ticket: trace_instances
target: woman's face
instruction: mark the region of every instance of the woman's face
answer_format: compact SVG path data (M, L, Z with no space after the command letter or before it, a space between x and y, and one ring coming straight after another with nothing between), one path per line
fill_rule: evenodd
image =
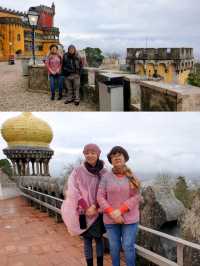
M84 153L84 154L86 162L88 162L90 165L95 166L97 162L98 158L98 156L96 152L92 150L90 150Z
M56 47L52 47L51 52L51 53L56 54L58 50L57 49Z
M125 164L125 159L123 154L121 153L115 153L117 154L112 154L111 157L111 162L114 168L115 167L123 167Z
M73 48L69 48L69 53L71 54L75 54L75 49Z

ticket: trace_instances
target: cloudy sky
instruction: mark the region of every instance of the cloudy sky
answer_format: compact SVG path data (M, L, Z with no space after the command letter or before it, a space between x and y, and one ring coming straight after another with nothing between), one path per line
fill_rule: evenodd
M82 156L82 150L84 145L91 142L97 143L102 148L102 158L106 161L106 155L111 148L116 145L121 145L127 149L130 155L130 159L129 164L141 178L147 179L161 173L181 174L195 179L200 177L200 166L199 162L200 154L200 146L199 142L200 130L200 113L125 113L94 113L58 113L33 113L48 122L51 126L54 133L54 137L50 147L54 149L55 153L51 161L51 172L53 176L60 176L63 172L64 166L75 161ZM0 113L0 127L6 119L17 115L19 113L10 113ZM0 136L0 158L5 158L1 150L6 147L5 141Z
M139 0L100 0L96 1L90 0L75 0L71 1L61 0L54 0L56 8L55 26L59 26L61 33L61 42L66 46L72 43L76 44L79 48L85 48L86 46L99 47L105 52L111 52L115 51L125 53L127 47L146 47L146 42L148 47L191 47L195 48L195 53L198 57L200 53L200 35L199 26L200 22L199 9L199 0L147 0L143 1ZM8 0L0 0L0 6L16 9L22 11L26 11L31 6L43 4L50 6L53 0L22 0L18 1Z

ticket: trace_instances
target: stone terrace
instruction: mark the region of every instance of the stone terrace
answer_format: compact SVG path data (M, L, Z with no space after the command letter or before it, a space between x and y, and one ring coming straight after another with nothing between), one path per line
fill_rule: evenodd
M63 266L78 266L85 265L85 262L83 254L83 242L77 237L71 237L68 233L64 224L62 223L57 223L45 213L41 213L41 212L28 205L25 199L21 197L14 198L0 201L0 266L57 266L55 265ZM111 266L110 255L105 255L105 266ZM122 266L124 266L123 262Z
M10 65L6 62L1 62L0 65L0 111L60 111L95 111L96 108L87 103L81 102L79 106L74 106L74 103L66 105L64 104L64 100L59 101L55 100L56 101L51 102L49 94L28 92L26 89L28 85L28 79L22 75L21 61L16 61L16 65Z

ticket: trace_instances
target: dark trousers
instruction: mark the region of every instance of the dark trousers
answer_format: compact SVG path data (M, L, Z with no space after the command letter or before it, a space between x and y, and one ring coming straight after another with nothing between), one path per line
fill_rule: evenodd
M84 239L84 251L85 257L88 261L88 259L92 259L93 257L93 250L92 243L93 239L95 239L96 245L96 251L97 257L103 257L104 251L103 238L97 238L87 237L82 238Z

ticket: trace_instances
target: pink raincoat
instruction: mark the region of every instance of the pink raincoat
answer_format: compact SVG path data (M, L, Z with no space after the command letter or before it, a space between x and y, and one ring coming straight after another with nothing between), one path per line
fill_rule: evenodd
M97 199L96 199L98 187L99 186L100 178L93 174L89 172L83 164L77 168L75 168L69 177L68 181L68 185L66 193L66 198L63 202L61 208L61 212L63 220L68 230L71 235L80 235L90 227L95 221L97 219L98 215L91 218L86 217L87 223L87 229L83 230L80 229L79 220L79 216L78 205L80 200L83 199L89 208L93 204L97 205ZM105 174L107 171L104 167L100 173L101 176Z

